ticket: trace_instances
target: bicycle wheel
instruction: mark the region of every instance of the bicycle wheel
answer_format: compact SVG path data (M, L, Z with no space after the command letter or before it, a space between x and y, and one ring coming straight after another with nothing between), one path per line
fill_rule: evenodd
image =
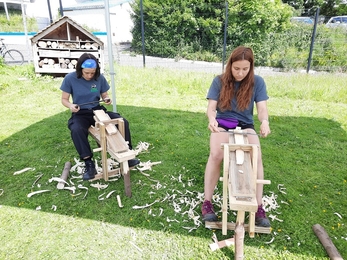
M13 49L10 49L5 52L3 56L5 64L10 65L19 65L23 64L24 60L24 58L21 52L17 50Z

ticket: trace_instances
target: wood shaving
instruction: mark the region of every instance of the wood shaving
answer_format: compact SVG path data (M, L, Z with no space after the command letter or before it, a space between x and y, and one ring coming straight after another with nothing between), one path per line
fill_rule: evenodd
M272 238L270 241L266 242L263 243L267 244L271 244L274 240L276 238L272 237Z
M278 218L277 217L277 216L271 214L267 217L271 218L272 221L276 220L280 222L282 222L284 221Z
M32 197L34 195L46 192L51 191L49 190L40 190L38 191L32 192L27 195L28 198Z
M74 157L75 165L71 167L70 172L74 172L77 171L80 175L83 171L83 168L85 165L83 161L82 162L75 158Z
M87 196L88 192L88 187L82 186L84 185L79 184L77 187L80 189L85 189L86 191L86 192L82 199L83 199ZM78 194L74 195L77 196L77 195Z
M42 173L41 176L40 174L34 182L33 182L32 187L33 189L39 179L44 175Z
M117 190L114 190L110 192L106 195L106 198L108 198Z
M136 147L135 149L136 155L137 155L142 152L147 151L148 151L149 145L150 147L149 143L145 142L141 142L141 140Z
M117 201L120 208L124 207L123 206L119 195L117 195Z
M144 251L142 249L137 246L132 242L130 241L129 243L135 247L135 248L141 252Z
M262 201L263 206L265 211L268 212L278 209L280 207L277 202L276 199L277 199L277 195L272 192L270 196L263 196Z
M213 233L213 236L211 237L214 242L214 243L218 243L218 239L217 238L216 233Z
M157 162L154 162L149 161L145 162L140 162L139 167L138 165L137 169L142 172L146 170L150 170L150 171L152 170L152 166L156 165L161 164L161 161Z
M49 182L50 183L54 181L58 182L62 182L70 186L70 184L64 180L60 178L56 177L52 177L52 178L48 180Z
M285 190L287 189L284 187L284 184L278 184L277 189L278 187L278 189L281 193L286 194Z
M67 190L68 190L72 191L73 195L75 193L76 187L65 187L62 189Z
M342 217L339 213L336 212L333 214L337 215L341 220L342 218Z
M141 209L149 207L158 202L159 202L159 200L155 200L153 203L144 205L145 206L136 206L136 205L131 208L135 209Z
M14 172L13 175L17 175L25 172L31 170L32 171L36 169L34 168L26 167L28 168L25 168L21 170Z
M174 219L169 219L167 216L166 221L169 222L175 222L180 223L178 220Z
M108 184L101 184L98 182L94 184L90 184L90 186L96 188L100 191L100 190L105 189L108 187Z
M104 193L98 196L98 200L104 200L104 198L102 196L106 193Z
M188 234L189 233L192 231L197 229L197 227L181 227L188 230Z

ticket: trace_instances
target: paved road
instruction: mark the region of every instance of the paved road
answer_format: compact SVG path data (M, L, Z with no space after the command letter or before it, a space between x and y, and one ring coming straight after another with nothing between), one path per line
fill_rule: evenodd
M194 71L201 72L205 72L217 74L221 73L223 68L222 63L205 62L197 61L183 60L175 61L175 59L160 58L145 56L145 66L148 68L160 67L164 67L179 70ZM114 44L112 49L113 53L114 61L121 65L128 66L143 67L143 55L133 55L128 51L129 45L122 44L118 45ZM29 46L25 44L9 44L7 48L12 48L17 49L22 52L25 58L25 61L32 61L33 57L31 45ZM282 73L270 68L256 68L256 74L261 75L277 74ZM105 63L107 64L109 60L108 50L105 45L104 53Z

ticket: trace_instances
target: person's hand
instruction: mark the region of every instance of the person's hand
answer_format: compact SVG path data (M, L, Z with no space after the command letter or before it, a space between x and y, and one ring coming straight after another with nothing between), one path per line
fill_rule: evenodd
M208 129L213 133L220 132L218 127L218 123L216 119L214 118L210 120L209 119Z
M110 98L106 98L102 101L104 101L106 105L108 105L112 104L112 100Z
M76 104L70 104L69 108L72 113L75 113L79 111L80 109L80 107Z
M269 121L267 120L263 120L260 126L260 136L265 138L266 137L271 133L269 125Z

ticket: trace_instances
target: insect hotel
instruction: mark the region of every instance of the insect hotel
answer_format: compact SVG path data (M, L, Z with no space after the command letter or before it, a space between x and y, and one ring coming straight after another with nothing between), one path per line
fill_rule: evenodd
M59 74L66 74L75 70L78 58L84 53L87 52L93 54L98 59L101 71L103 73L104 65L104 45L102 41L91 33L66 16L65 16L36 34L31 38L31 42L33 51L33 58L35 70L36 73Z

